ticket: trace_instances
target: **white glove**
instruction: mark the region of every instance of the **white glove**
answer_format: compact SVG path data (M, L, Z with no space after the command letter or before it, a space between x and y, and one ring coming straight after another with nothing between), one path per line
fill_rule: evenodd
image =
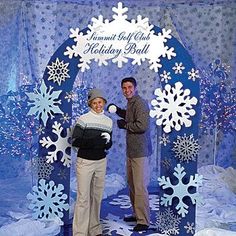
M104 131L101 135L102 138L105 139L106 139L106 144L110 141L111 137L109 133L105 132Z

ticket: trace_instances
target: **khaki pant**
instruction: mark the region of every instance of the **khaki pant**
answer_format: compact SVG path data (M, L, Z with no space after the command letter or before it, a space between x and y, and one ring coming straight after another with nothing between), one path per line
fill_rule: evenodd
M77 184L78 186L77 197L74 214L73 225L73 236L94 236L102 233L102 228L100 224L100 211L101 203L103 195L105 179L106 167L107 162L106 158L99 160L89 160L83 159L78 157L76 165L77 177Z
M134 213L137 219L137 224L142 224L149 225L150 223L150 218L149 197L147 187L147 186L149 182L149 175L148 158L146 157L142 157L140 158L127 158L127 179L129 187L130 197L131 203L133 207Z

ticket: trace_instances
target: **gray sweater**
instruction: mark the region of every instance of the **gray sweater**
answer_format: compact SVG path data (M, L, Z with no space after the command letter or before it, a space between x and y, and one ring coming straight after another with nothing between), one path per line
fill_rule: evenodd
M126 152L128 158L137 158L151 155L152 150L151 143L150 133L149 120L150 120L149 115L149 108L147 102L142 98L138 95L136 95L129 99L128 100L125 118L126 123L125 127L127 131L126 140L127 148Z

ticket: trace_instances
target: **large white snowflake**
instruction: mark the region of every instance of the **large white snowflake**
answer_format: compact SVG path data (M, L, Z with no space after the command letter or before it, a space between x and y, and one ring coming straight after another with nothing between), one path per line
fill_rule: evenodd
M46 67L49 69L48 73L50 76L49 75L48 80L54 80L52 81L58 83L58 85L61 85L61 82L70 77L68 73L69 70L67 68L69 64L70 63L64 63L64 61L59 61L59 60L57 57L55 62L52 62L52 64Z
M61 161L62 162L64 166L70 167L71 163L71 156L66 153L66 149L71 146L68 140L71 134L69 129L67 129L67 135L64 137L61 136L62 130L63 132L63 127L61 127L61 124L56 121L55 121L53 125L52 126L52 132L57 135L57 139L56 141L52 141L50 137L44 137L39 141L42 146L42 147L51 148L49 147L54 146L56 147L55 151L49 151L47 157L46 155L47 163L52 163L57 160L57 156L58 152L62 152L63 154Z
M189 116L194 116L196 112L193 108L193 105L196 105L198 100L194 97L190 98L190 89L182 89L183 85L181 82L177 82L172 88L168 83L163 91L159 88L156 89L154 93L158 98L151 100L151 104L155 109L150 111L150 115L152 118L156 117L156 125L163 125L163 130L167 133L171 132L172 127L173 128L178 131L182 128L180 127L184 125L187 127L190 127L192 123Z
M148 60L150 65L150 68L156 72L163 66L160 63L160 57L167 57L169 60L176 55L173 48L169 48L165 44L171 37L171 30L167 30L163 29L162 32L155 35L153 30L153 25L150 25L148 18L144 18L139 15L136 20L134 19L128 22L126 13L129 8L124 7L120 1L117 7L113 7L112 10L114 13L112 22L100 15L98 18L93 17L91 20L92 24L87 26L89 29L85 35L78 28L74 29L70 29L71 33L69 37L74 39L75 44L70 47L68 46L64 54L70 58L80 56L80 61L78 65L82 72L90 68L91 59L97 62L99 66L104 65L108 65L108 60L112 59L112 63L116 63L120 69L124 63L127 63L129 58L132 59L132 65L136 64L140 65L143 61Z
M197 139L195 140L192 133L190 136L186 136L186 134L183 135L185 136L177 136L177 139L174 143L173 141L174 147L172 150L175 152L176 157L181 161L184 161L188 163L190 161L195 161L200 147Z
M161 231L161 233L168 235L175 235L179 234L179 225L181 221L181 218L177 215L175 215L173 211L170 208L166 208L164 212L158 212L157 215L157 219L156 224L157 228Z
M46 123L49 117L54 119L54 114L63 114L63 113L59 107L60 103L61 105L61 100L59 100L59 97L62 91L63 90L53 91L53 87L50 86L48 89L43 80L40 87L40 90L35 90L35 92L33 93L26 93L29 98L29 105L34 105L32 106L31 106L29 111L27 115L36 115L36 118L39 119L41 118L43 122L44 126L46 126Z
M33 216L33 218L38 219L36 218L45 219L52 219L57 217L62 218L64 214L63 215L63 210L68 210L69 208L69 204L64 202L68 198L67 194L63 194L64 186L60 183L57 187L53 181L48 182L47 184L45 179L40 179L39 182L38 186L33 186L32 191L33 189L33 194L28 192L27 197L27 199L31 201L31 203L28 207L34 211Z
M188 213L188 210L189 206L183 202L183 197L189 197L194 205L195 204L199 201L201 201L201 198L198 192L198 186L202 184L202 180L203 176L201 175L195 174L195 176L190 175L190 179L188 184L187 182L186 185L182 180L186 173L183 166L182 168L180 164L177 164L177 167L174 168L175 172L174 171L174 175L178 180L178 184L174 185L171 182L169 177L167 177L163 176L158 178L159 184L163 189L171 188L173 191L173 193L169 195L169 194L164 193L160 203L162 205L166 206L170 205L171 207L173 198L177 198L180 200L179 201L176 207L175 207L179 214L183 217ZM193 187L197 188L195 193L190 193L189 191L189 187Z

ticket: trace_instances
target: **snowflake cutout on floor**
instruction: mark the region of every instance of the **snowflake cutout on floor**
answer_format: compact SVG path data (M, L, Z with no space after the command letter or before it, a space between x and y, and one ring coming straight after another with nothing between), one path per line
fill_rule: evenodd
M49 75L48 80L54 80L52 81L59 84L57 85L61 85L61 82L67 80L65 79L70 78L69 73L68 75L69 70L67 68L69 64L70 63L65 63L64 65L64 61L59 61L58 57L57 59L56 57L56 62L52 62L52 65L47 66L48 70L49 69L48 73L50 76Z
M163 74L160 74L161 80L163 82L168 83L169 80L171 80L170 72L166 72L164 69Z
M173 191L173 193L169 195L169 194L164 193L160 203L162 205L166 206L170 205L171 207L173 198L177 198L180 200L175 208L179 212L177 213L183 217L185 217L188 212L188 210L189 206L183 202L183 197L189 197L194 205L198 202L201 202L201 198L198 192L198 187L202 184L202 180L203 176L201 175L195 174L195 176L190 175L190 179L188 184L187 182L186 184L182 181L184 176L186 175L186 171L185 173L184 168L179 164L176 165L178 166L174 168L175 172L174 171L174 175L178 180L178 184L174 186L171 182L169 177L167 177L163 176L158 178L159 184L163 189L171 188ZM189 193L188 188L191 187L197 188L195 193Z
M182 71L186 68L184 67L182 62L178 63L176 62L174 67L171 68L175 71L175 74L182 74Z
M178 131L181 129L181 126L185 125L185 127L191 127L192 122L189 118L190 116L194 116L196 112L192 107L197 104L198 99L194 97L190 98L190 89L182 89L183 85L181 82L176 82L173 88L169 84L165 85L165 88L162 92L160 88L156 89L154 93L158 98L151 100L151 104L155 109L150 111L150 115L152 118L156 117L156 125L163 125L163 130L167 133L171 132L172 127L173 128Z
M170 208L166 208L164 212L158 212L157 215L157 219L156 224L157 228L161 231L161 233L168 235L175 235L179 234L179 225L181 221L181 218L177 215L175 215L173 211Z
M128 195L119 195L118 197L113 199L113 200L109 202L109 204L114 205L118 205L121 207L119 208L126 209L131 208L132 205L131 204L130 199Z
M160 200L158 195L150 194L149 196L149 200L150 210L153 211L158 211L159 209Z
M194 223L191 223L191 225L188 221L187 223L188 224L183 227L186 229L186 233L189 233L194 234L195 230Z
M58 152L62 152L63 154L61 161L65 167L70 167L71 163L71 156L65 152L67 148L71 147L69 140L70 136L71 138L70 129L66 129L67 133L66 137L62 137L61 134L63 130L63 127L61 127L61 124L56 121L55 121L53 125L52 126L52 132L57 135L57 139L56 141L52 141L50 137L44 137L39 141L43 148L44 147L49 148L52 146L56 146L56 147L55 151L49 151L47 157L46 155L47 163L52 163L57 160L57 154Z
M193 67L190 72L188 72L189 77L188 78L189 80L193 80L194 81L198 78L200 78L199 71L194 69Z
M81 57L78 66L82 72L90 68L91 59L97 62L99 66L108 65L108 60L112 60L113 63L117 63L117 67L121 68L123 64L128 62L128 59L132 59L132 65L139 64L140 66L143 61L148 60L150 65L150 69L158 73L158 69L162 67L160 63L160 57L167 57L169 60L176 55L173 48L169 48L166 44L167 40L171 39L171 30L162 29L162 32L155 36L153 29L153 25L149 25L149 19L141 16L137 16L137 19L127 20L127 14L128 8L123 6L123 5L120 1L117 7L113 7L112 10L115 14L113 16L113 20L104 19L102 15L98 16L98 18L93 17L91 20L92 24L88 26L89 30L85 34L78 28L74 29L70 29L70 36L76 44L71 47L67 46L64 54L70 58L77 57Z
M48 182L47 184L45 179L40 179L39 181L38 188L37 186L33 186L32 191L33 189L33 194L28 192L27 197L27 199L31 201L31 203L28 207L34 211L33 216L33 218L38 219L52 219L57 217L62 218L64 214L63 215L63 210L68 210L69 208L69 204L64 202L68 198L67 194L63 194L64 186L60 183L57 187L53 181Z
M159 140L159 144L163 144L165 147L169 142L170 144L169 136L164 133L163 132L162 136L159 137L160 141Z
M185 136L177 136L177 141L173 142L174 146L175 147L171 149L175 152L176 157L182 162L184 161L188 163L190 161L196 161L196 157L198 153L200 146L197 139L195 140L192 133L190 136L186 136L186 134L183 135Z
M61 105L61 100L59 100L59 97L62 91L63 90L53 91L53 87L51 87L51 85L48 89L43 80L40 87L40 90L35 90L35 93L26 93L30 100L29 105L33 104L32 105L27 115L35 115L38 120L41 118L43 122L44 126L46 126L46 123L49 117L54 119L54 114L63 114L63 113L59 107L60 103Z
M119 217L109 213L107 217L106 218L101 220L103 227L103 234L106 235L113 235L112 233L116 232L116 235L120 235L131 236L133 232L132 231L133 227L136 226L132 223L129 223L125 222Z

